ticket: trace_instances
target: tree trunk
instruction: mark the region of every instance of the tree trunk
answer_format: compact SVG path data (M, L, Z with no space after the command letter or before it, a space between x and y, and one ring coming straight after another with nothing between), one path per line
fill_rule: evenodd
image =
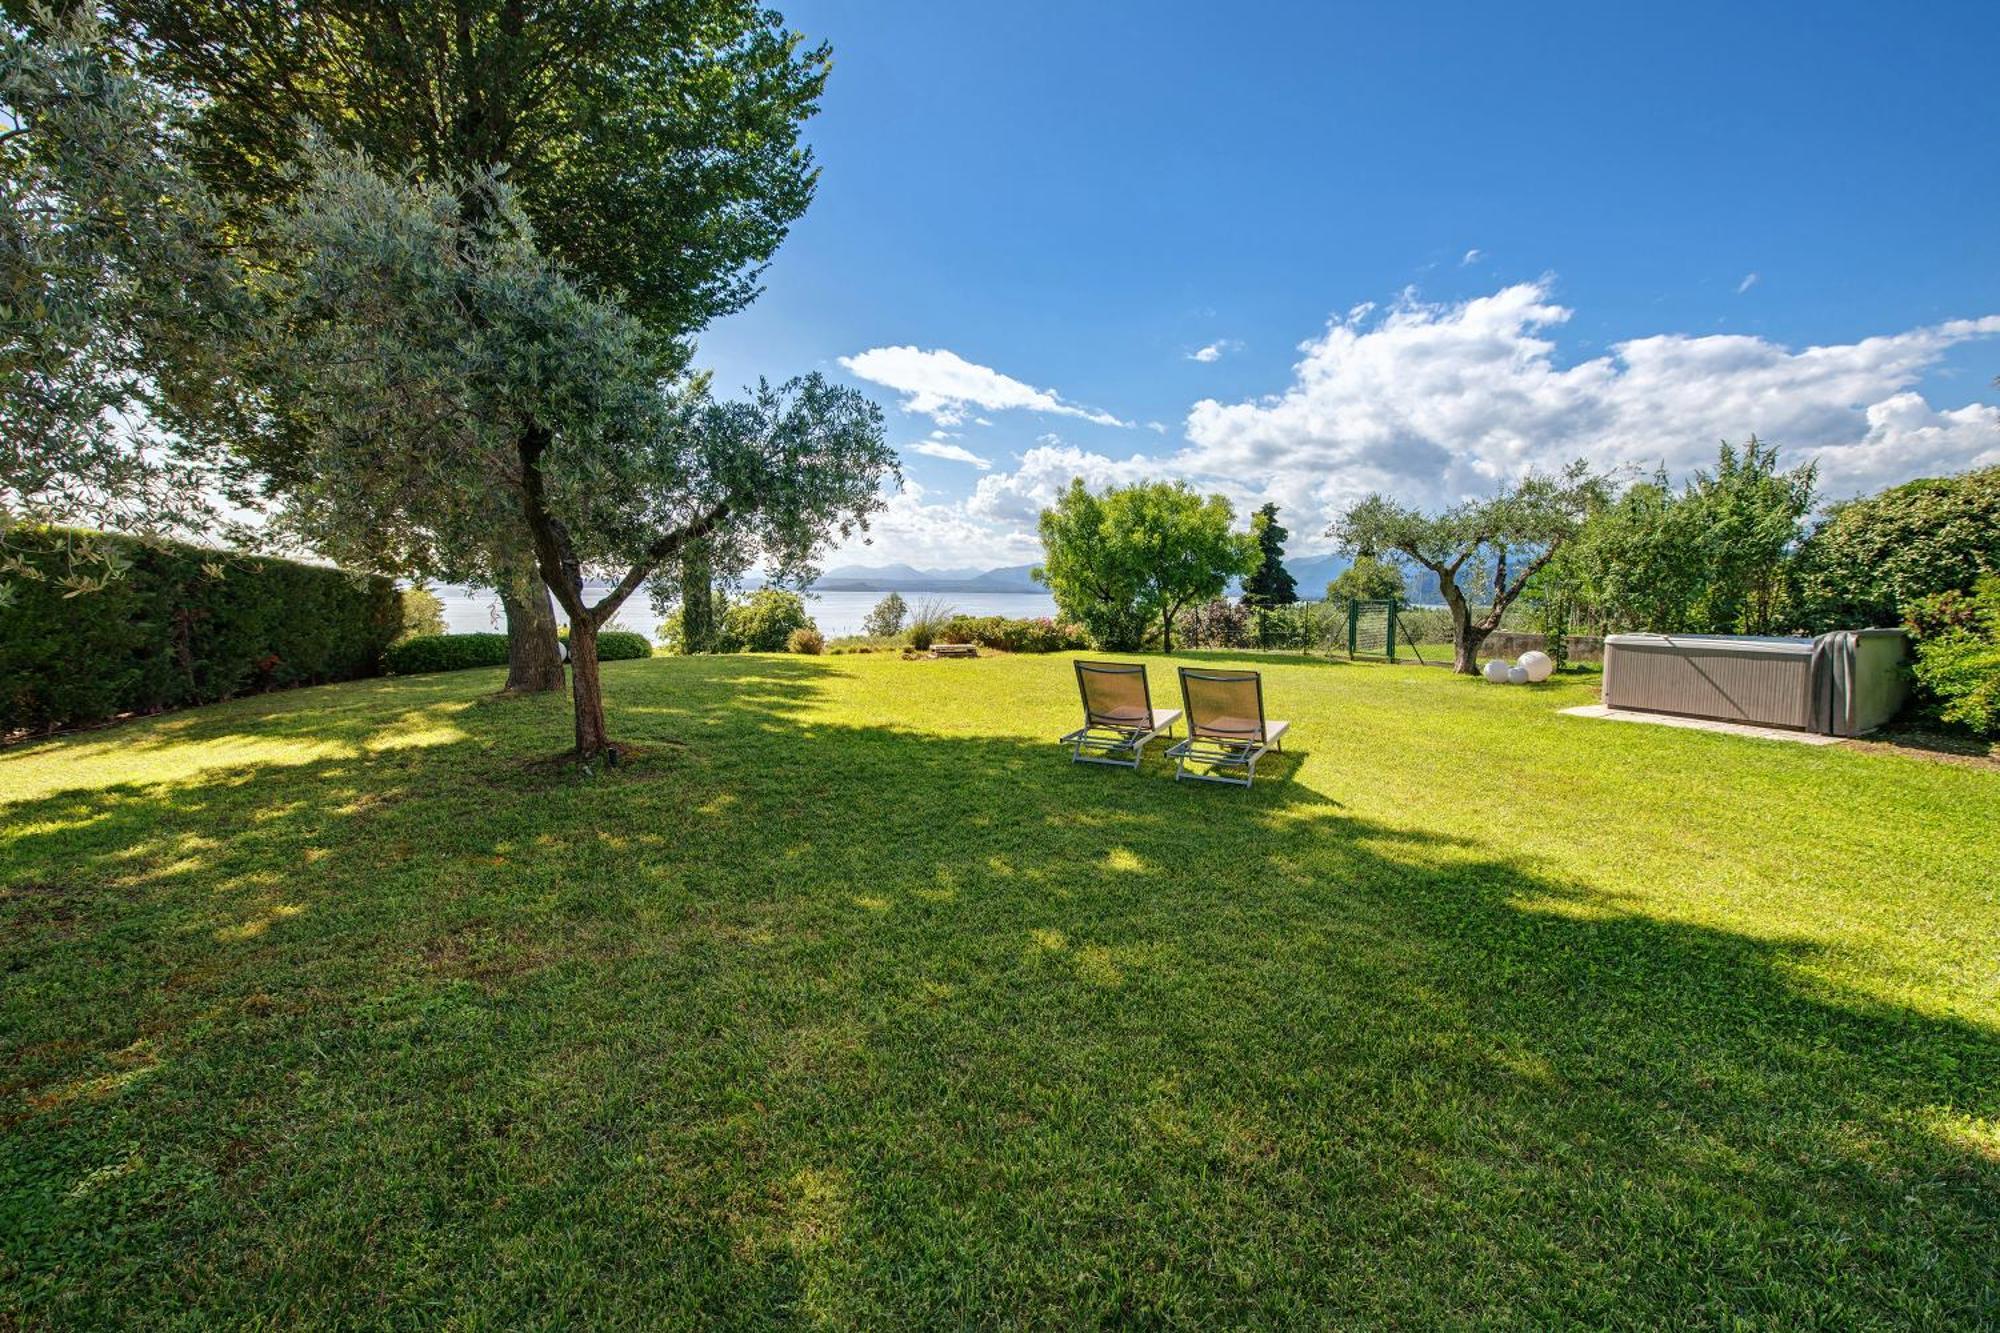
M1478 674L1478 652L1491 631L1474 626L1466 617L1455 622L1453 670L1460 674Z
M566 684L555 618L548 588L532 569L503 576L498 589L506 621L508 640L509 671L505 689L515 694L560 691Z
M597 628L588 617L579 617L571 622L569 639L577 757L586 762L593 761L605 751L609 744L602 697L597 648Z
M1171 609L1163 609L1162 631L1163 635L1163 652L1169 654L1173 653L1172 629L1173 613Z

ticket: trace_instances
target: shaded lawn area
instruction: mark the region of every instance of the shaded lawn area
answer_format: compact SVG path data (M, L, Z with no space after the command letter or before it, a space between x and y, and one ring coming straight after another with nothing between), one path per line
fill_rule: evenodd
M2000 1323L2000 983L2000 774L1888 754L1560 718L1589 685L1502 689L1420 668L1266 661L1266 699L1294 732L1249 792L1173 781L1157 749L1139 774L1071 764L1052 741L1077 711L1067 657L943 662L745 657L606 664L613 730L642 753L596 780L542 762L568 735L566 700L494 701L499 671L360 683L255 699L0 754L0 1323L545 1326L799 1322L846 1326L1158 1324L1932 1326ZM1152 659L1156 702L1173 693L1170 663Z

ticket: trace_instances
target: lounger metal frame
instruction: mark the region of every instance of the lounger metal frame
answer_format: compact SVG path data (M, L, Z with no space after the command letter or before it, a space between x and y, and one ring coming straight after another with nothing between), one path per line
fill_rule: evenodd
M1182 667L1179 671L1184 710L1190 736L1169 749L1166 756L1176 761L1176 780L1187 779L1248 787L1252 785L1256 762L1273 748L1282 752L1283 724L1275 734L1266 734L1269 725L1265 717L1261 689L1261 673L1252 671L1206 671ZM1250 680L1256 689L1259 736L1255 741L1200 735L1187 685L1189 678L1217 680ZM1187 767L1191 763L1217 767L1240 767L1243 771L1241 778L1217 772L1196 772Z
M1180 713L1168 709L1164 724L1157 724L1158 712L1151 706L1149 681L1143 664L1091 662L1078 660L1073 663L1086 713L1086 726L1061 736L1060 743L1073 746L1072 763L1083 762L1137 769L1142 761L1144 747L1163 733L1170 738ZM1103 671L1107 668L1138 676L1142 685L1148 722L1145 727L1124 727L1092 722L1084 678L1087 669Z

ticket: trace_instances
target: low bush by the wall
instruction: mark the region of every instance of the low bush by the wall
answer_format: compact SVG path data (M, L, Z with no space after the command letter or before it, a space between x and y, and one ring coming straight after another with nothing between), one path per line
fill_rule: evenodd
M653 645L647 637L635 632L611 630L600 631L597 639L598 655L600 661L624 660L650 658L653 652Z
M8 553L20 567L8 577L12 604L0 608L0 733L92 724L126 713L142 713L212 702L244 693L378 675L385 648L402 627L401 600L391 580L328 568L191 546L61 530L16 528L8 534ZM65 598L59 582L79 538L117 555L127 566L102 587Z
M815 628L799 628L793 630L787 639L787 651L794 654L819 655L825 651L826 643L823 635Z
M1081 649L1089 645L1081 627L1047 618L1029 618L1015 619L996 616L979 617L959 614L951 616L936 628L932 642L967 643L1008 652L1025 653L1045 653Z
M508 637L503 633L463 633L414 636L393 645L385 656L385 668L393 674L404 675L508 665Z

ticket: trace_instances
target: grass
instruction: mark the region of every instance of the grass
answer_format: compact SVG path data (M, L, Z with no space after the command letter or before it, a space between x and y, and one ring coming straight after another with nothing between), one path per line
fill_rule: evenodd
M1959 1327L2000 1324L2000 984L2000 773L1893 753L1790 745L1559 717L1589 684L1503 690L1434 670L1261 659L1273 714L1293 720L1292 747L1246 791L1172 782L1157 751L1138 774L1068 764L1052 741L1076 712L1066 657L931 663L863 657L662 659L605 665L614 731L639 753L596 779L545 762L567 734L566 700L494 701L498 671L359 683L255 699L0 753L0 1325L608 1327L708 1324Z

